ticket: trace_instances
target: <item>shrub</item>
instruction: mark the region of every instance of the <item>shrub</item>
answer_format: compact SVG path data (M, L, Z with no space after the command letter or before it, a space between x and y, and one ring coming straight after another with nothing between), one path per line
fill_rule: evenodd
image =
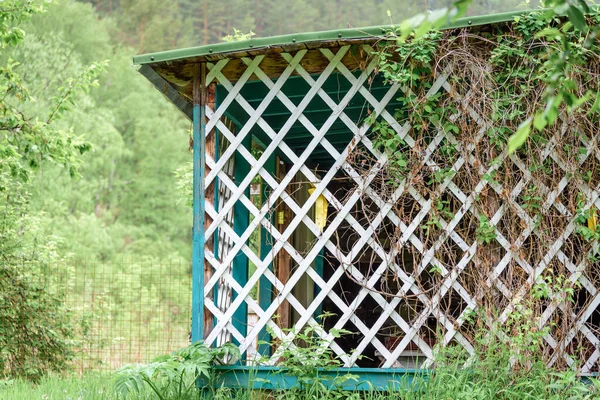
M50 371L62 371L68 368L73 355L72 347L75 327L70 317L69 309L64 305L64 291L44 278L44 262L38 258L19 262L17 258L5 257L0 262L0 378L19 377L35 381Z
M200 341L176 351L169 355L160 356L148 364L127 365L118 370L115 379L115 391L120 396L126 397L130 395L139 396L151 389L160 400L194 398L194 394L197 390L196 383L199 378L211 379L211 366L216 363L226 362L239 359L240 355L238 348L230 343L218 348L209 348Z

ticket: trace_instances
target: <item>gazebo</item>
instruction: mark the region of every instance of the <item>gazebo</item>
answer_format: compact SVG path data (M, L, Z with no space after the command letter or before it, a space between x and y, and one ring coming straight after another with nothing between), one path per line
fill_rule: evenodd
M230 341L238 346L243 357L227 371L255 370L264 375L280 366L282 352L304 344L296 337L311 326L322 348L338 359L346 370L385 388L392 376L434 367L437 346L458 346L473 354L477 322L494 335L494 328L508 324L536 286L546 285L550 293L534 318L536 329L548 327L540 339L551 364L578 365L580 374L596 373L600 349L599 278L591 272L598 267L598 240L578 240L579 226L595 231L595 208L600 207L598 179L599 153L596 135L581 134L568 142L577 144L575 159L565 160L572 152L547 139L536 141L538 169L521 153L510 154L490 138L497 126L481 98L475 97L477 84L472 64L461 64L450 46L428 74L415 69L416 86L386 77L380 60L387 54L391 65L403 65L401 51L382 53L388 27L371 27L262 38L135 56L139 71L193 122L193 273L192 339L214 347ZM459 37L494 63L494 38L514 28L516 13L461 19L444 27L441 41ZM559 277L572 295L570 305L560 301L555 283ZM572 126L566 117L553 134L569 137ZM410 117L414 113L427 120L419 128ZM556 329L556 321L569 321L563 330ZM494 67L481 66L483 73L494 74ZM400 163L396 149L407 155ZM506 340L506 333L498 331L498 340ZM587 179L575 174L577 170L586 172Z

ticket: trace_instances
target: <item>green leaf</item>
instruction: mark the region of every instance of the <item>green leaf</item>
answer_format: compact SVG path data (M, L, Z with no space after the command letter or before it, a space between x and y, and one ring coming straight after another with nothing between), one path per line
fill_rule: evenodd
M600 92L598 92L597 91L595 100L591 108L588 113L588 115L590 115L596 112L599 112L600 110Z
M567 10L567 16L569 20L577 30L583 31L587 31L587 26L584 14L578 7L570 5Z
M561 36L561 33L559 29L555 28L547 28L538 32L534 37L537 38L544 38L542 37L549 38L555 38Z
M537 114L534 119L533 121L533 125L537 130L541 132L547 125L547 122L543 114Z
M516 132L509 138L508 145L508 150L509 154L511 154L523 145L529 136L531 130L532 118L530 117L522 123L519 126Z
M550 125L554 124L554 123L558 117L559 108L563 100L563 93L558 93L557 95L549 98L546 102L546 107L543 113L546 123Z

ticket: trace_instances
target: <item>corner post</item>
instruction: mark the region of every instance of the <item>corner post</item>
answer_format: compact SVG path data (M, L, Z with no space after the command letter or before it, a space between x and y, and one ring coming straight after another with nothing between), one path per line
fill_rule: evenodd
M193 343L204 339L204 268L205 260L204 256L205 236L204 225L205 221L205 190L204 185L205 167L206 95L206 63L199 63L194 65L193 76L193 219L192 238L193 242L192 251L192 325L191 338Z

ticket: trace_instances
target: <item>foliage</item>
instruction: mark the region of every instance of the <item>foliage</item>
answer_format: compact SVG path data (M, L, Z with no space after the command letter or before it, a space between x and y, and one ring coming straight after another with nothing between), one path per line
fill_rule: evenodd
M267 395L271 398L300 400L309 399L368 399L372 400L395 399L521 399L525 398L564 399L597 399L600 383L595 377L583 382L573 371L560 371L547 367L532 344L541 339L543 333L529 333L526 328L521 330L523 341L515 347L508 347L491 340L487 331L480 330L475 342L474 355L469 355L461 346L449 346L438 350L435 371L423 371L414 375L411 382L397 377L391 390L372 389L361 392L342 391L339 387L363 383L357 375L349 374L328 379L318 374L318 370L330 370L340 366L334 358L326 354L324 343L319 328L309 328L299 335L298 347L281 352L282 357L274 374L285 374L297 380L298 386L264 392L260 390L226 388L213 385L204 388L208 396L217 399L260 399ZM184 399L198 397L195 389L182 395L177 391L181 384L180 376L191 370L190 377L197 375L207 381L213 377L209 366L211 361L210 350L198 344L182 350L185 355L163 357L160 361L145 366L127 367L118 372L115 382L118 388L128 382L126 394L144 395L144 385L155 386L158 398ZM273 383L268 379L264 382L250 373L250 385L255 387ZM196 361L189 363L185 360L191 348L201 349ZM497 327L495 333L502 334L522 324L509 325L505 327ZM515 370L514 362L526 362L526 368ZM183 386L189 383L193 388L193 381L189 380ZM132 372L137 378L129 377Z
M0 377L19 377L36 381L43 375L51 371L64 371L69 369L70 361L74 357L73 349L75 328L68 309L63 304L64 293L48 289L48 282L38 276L45 273L42 261L38 259L35 264L5 262L0 263L0 290L2 294L0 298L0 366Z
M435 372L431 378L419 381L413 386L417 389L414 397L437 398L486 399L490 398L507 399L539 398L550 399L591 399L597 397L600 389L600 382L593 378L586 382L581 380L574 369L560 370L547 366L542 343L550 332L550 327L539 328L535 322L535 309L538 305L537 301L543 298L554 297L564 297L568 302L573 302L573 290L565 285L564 279L559 277L555 282L551 279L541 280L533 286L529 297L522 302L511 314L506 324L497 324L493 326L479 326L475 333L473 353L469 354L462 346L437 347ZM474 313L469 318L473 321L482 321Z
M67 322L56 315L61 309L70 324L69 347L87 355L76 359L89 366L88 353L100 346L112 349L139 332L142 324L151 324L164 312L188 307L157 284L160 260L173 260L172 283L189 282L190 213L185 205L177 206L173 172L189 160L186 133L189 127L184 117L155 91L131 66L131 55L137 51L123 46L119 37L113 37L115 20L99 20L91 6L69 0L44 6L44 12L30 12L31 21L4 18L2 22L24 32L17 46L4 45L0 59L3 68L2 87L13 88L1 103L5 118L0 123L17 122L20 126L0 133L0 170L1 211L0 253L11 258L6 265L21 265L15 260L24 261L18 271L24 283L29 279L32 287L52 294L46 304L56 306L44 316L31 315L27 322L46 321L48 330ZM140 300L149 296L164 299L154 315L143 309L133 311L131 304L142 304ZM121 268L128 268L127 278L144 274L144 279L105 281L102 277L122 275ZM114 325L128 317L133 323L116 331L106 332L107 321ZM190 319L181 313L170 317L174 325L186 327ZM11 3L40 11L43 2L19 1ZM99 262L106 262L97 278L91 274ZM78 294L91 292L99 295L84 299L73 298ZM144 342L153 344L158 334L151 332ZM25 129L37 129L36 136L22 135ZM15 117L6 117L14 108L21 112ZM93 62L108 57L112 59L110 64ZM83 306L66 309L65 302ZM67 359L73 352L65 350L61 355ZM100 331L102 339L91 341ZM19 84L9 85L9 77ZM158 30L148 37L162 35ZM122 259L136 260L119 264Z
M221 39L226 42L231 42L247 40L251 39L252 37L256 35L255 33L251 31L247 33L244 33L234 27L233 29L235 33L227 35Z
M175 177L177 181L177 189L179 193L179 197L178 202L183 202L186 206L191 207L193 206L193 163L188 163L183 166L179 168L175 171Z
M289 397L295 400L339 400L343 399L358 400L405 400L488 399L493 398L502 400L541 399L559 400L566 399L579 400L596 398L599 386L597 380L582 381L571 373L563 373L540 367L531 371L528 375L518 375L510 374L493 358L472 366L468 371L451 363L452 354L445 355L446 362L439 366L435 374L417 375L411 386L409 383L408 390L369 390L357 393L330 390L319 397L312 396L309 391L295 393ZM15 400L44 399L63 399L110 400L119 398L111 389L111 375L86 375L82 377L44 377L39 384L33 385L29 382L20 380L10 381L0 381L0 397ZM214 399L225 400L255 400L286 395L284 391L254 391L246 389L213 388L210 393ZM135 395L135 399L154 399L158 397L149 391ZM198 399L195 394L188 399ZM461 356L455 352L455 357Z
M423 37L431 34L431 32L439 29L450 22L455 20L465 15L469 6L473 2L470 0L454 0L449 7L444 7L434 10L428 10L428 12L418 14L411 18L406 19L397 26L392 25L386 32L390 40L394 40L400 47L404 42L411 37L419 42L422 46L414 46L413 49L423 47L426 51L429 46ZM388 9L388 17L391 17L391 13Z
M29 0L9 0L3 2L0 12L0 49L3 50L10 46L16 46L23 40L25 33L19 26L20 23L29 19L36 14L44 11L43 3L41 1Z
M101 17L115 21L114 36L139 52L157 51L216 43L237 28L242 32L255 32L260 37L294 33L371 26L381 26L390 24L385 11L390 10L392 15L404 19L420 14L420 18L430 19L426 13L434 14L430 18L436 18L436 13L430 11L453 7L451 0L421 2L413 0L338 0L334 2L325 2L318 0L263 0L256 2L249 0L232 0L225 2L214 0L206 0L201 3L193 0L180 0L169 2L160 2L156 0L119 1L113 0L80 0L92 4ZM506 1L490 0L470 3L469 15L491 14L538 6L539 2L533 1L510 0ZM417 24L421 21L416 18L410 24Z
M118 370L115 377L115 391L121 396L125 397L131 394L136 395L144 392L146 384L161 400L168 399L180 399L192 397L197 389L196 384L200 377L208 381L211 377L211 365L239 359L240 355L238 348L230 343L218 348L209 348L199 341L168 355L160 356L150 363L125 366Z
M596 85L583 85L592 73L584 67L593 59L598 46L595 32L587 30L587 25L596 26L599 18L597 12L585 18L577 6L591 12L584 3L573 5L556 6L553 13L545 12L532 13L515 18L513 29L518 39L506 34L498 37L498 43L492 51L490 61L492 67L496 68L492 74L486 72L480 80L493 79L492 85L503 85L509 79L519 79L502 88L502 97L493 92L490 112L494 117L489 139L498 144L507 143L509 152L513 152L521 146L530 135L530 127L535 127L540 133L546 128L554 125L561 113L577 113L593 121L600 105L599 94ZM452 134L460 134L460 128L450 117L458 112L456 105L441 98L441 93L430 96L419 96L415 89L422 93L431 88L432 82L427 78L441 72L439 58L446 46L440 46L441 33L432 30L441 19L426 25L423 31L408 26L395 28L388 32L388 45L377 51L376 55L379 59L379 72L387 82L407 86L413 90L397 99L404 104L395 114L400 122L409 122L417 135L425 135L439 127ZM377 115L371 114L365 122L372 125L374 146L388 155L391 181L400 180L410 168L406 144L384 121L380 121ZM514 110L514 103L507 101L508 95L515 95L522 99L541 98L544 111L536 111L540 103L531 101ZM556 17L561 9L578 22L563 23ZM509 121L514 124L516 133L508 138L511 128L495 126L500 121L504 123ZM434 172L433 181L442 182L448 170ZM444 42L449 43L460 38L445 33ZM534 87L528 80L532 77L541 81ZM493 179L495 171L490 171L489 179ZM544 91L538 91L541 83Z
M56 89L56 95L49 98L48 105L41 114L32 113L29 105L35 101L19 73L20 64L8 55L0 68L0 90L3 94L0 104L0 347L0 377L20 377L35 380L51 371L66 370L73 355L74 334L76 327L64 302L65 289L53 281L59 274L44 278L49 267L60 270L65 268L65 258L56 253L59 241L53 235L39 242L40 219L28 214L30 176L44 164L53 164L68 171L69 176L75 176L80 163L79 156L91 148L88 142L56 126L56 121L63 117L79 93L97 85L97 78L104 69L105 63L92 64L74 77L69 77ZM0 9L0 42L3 55L19 49L25 37L22 24L45 10L39 1L11 1L3 3Z
M587 382L581 380L571 373L559 372L539 366L532 370L527 374L515 375L509 372L494 358L479 363L466 370L454 365L451 360L461 356L450 352L444 355L445 361L433 375L418 375L408 390L393 391L373 389L359 393L333 391L321 392L319 397L308 391L294 393L290 398L296 400L312 399L335 400L341 399L390 400L483 399L542 399L559 400L567 398L575 400L596 398L600 386L595 378ZM110 375L87 375L83 377L45 377L37 386L25 381L0 381L0 395L13 400L78 398L93 400L108 400L120 398L112 392ZM273 392L254 391L246 389L212 388L211 392L212 398L226 400L232 399L241 400L264 399L268 394L276 398L290 392L277 391ZM152 393L146 392L135 395L135 399L151 399L157 397ZM186 398L197 398L197 394Z
M578 265L582 274L597 282L598 228L593 192L597 191L600 164L595 139L600 119L595 100L600 89L597 76L599 41L592 30L576 29L576 23L544 12L524 14L509 23L496 26L492 32L475 28L407 33L399 27L389 33L374 54L380 61L375 73L391 84L399 84L399 105L393 115L397 123L393 128L389 118L371 113L365 122L371 125L368 137L378 154L358 147L348 158L358 173L371 179L370 188L392 208L392 212L406 224L414 240L407 241L405 229L397 223L380 224L374 194L362 195L363 223L372 225L381 249L406 249L399 264L386 269L390 280L398 279L398 267L415 281L416 293L424 293L456 281L474 304L457 306L448 301L440 313L457 318L457 331L471 344L481 332L494 332L486 346L497 350L499 345L511 350L511 368L529 370L529 360L552 360L556 368L567 368L573 359L586 359L591 348L584 338L571 339L573 325L583 310L594 307L564 263ZM529 116L536 115L541 108L554 121L538 125L519 148L513 148L510 137ZM584 26L595 27L600 21L600 15L596 10L584 17ZM487 310L464 322L464 307ZM465 297L451 289L442 293L460 304ZM553 259L558 246L567 261ZM396 296L398 285L387 289L388 296ZM552 346L551 341L571 343L560 347ZM565 57L569 57L557 68L558 57ZM548 91L558 94L559 100L547 96ZM560 212L554 212L559 203L566 207ZM440 317L431 311L440 328ZM375 165L385 159L384 168ZM458 281L452 279L453 274L460 274Z
M511 364L512 350L501 346L487 347L484 352L478 353L478 359L471 362L467 368L463 366L468 357L461 348L446 348L444 352L440 353L435 372L428 380L424 377L414 382L415 392L406 398L439 399L526 399L594 399L598 394L599 382L592 378L590 383L584 383L573 371L562 372L546 367L544 363L534 359L527 370L515 371Z
M533 128L540 132L556 123L562 108L566 108L571 113L586 103L594 103L588 112L597 112L600 106L600 91L588 90L583 94L579 93L580 85L572 79L573 70L584 61L583 52L591 50L600 31L597 24L587 22L585 14L593 13L585 0L579 0L571 2L564 0L552 0L544 4L550 7L537 15L539 25L535 35L537 39L545 38L550 42L539 55L543 61L544 72L540 76L545 85L545 89L542 95L544 105L543 109L538 110L534 108L518 126L508 140L508 149L510 154L522 146L530 135ZM395 50L402 61L410 59L409 68L402 68L403 63L388 62L391 55L386 51L379 52L381 72L388 81L404 84L413 83L412 78L418 79L418 71L413 71L414 62L426 67L430 60L430 54L435 48L435 31L451 19L464 14L471 2L467 0L455 1L450 9L443 8L428 14L420 14L403 22L397 27L393 26L387 32L387 40L396 42ZM567 15L568 23L560 25L559 17ZM407 47L404 43L410 37L412 43ZM573 36L577 36L581 40L574 42ZM522 18L517 16L517 23Z
M89 143L67 132L55 129L52 125L53 121L60 118L74 102L74 96L77 91L87 91L89 87L98 86L97 76L104 71L106 63L92 64L86 68L76 77L67 79L64 85L57 88L57 95L51 97L51 105L44 119L34 116L28 116L21 105L34 100L30 95L17 71L19 63L9 57L5 66L0 67L0 92L4 93L0 107L0 130L2 134L0 168L1 188L7 189L10 178L26 183L29 178L29 170L38 168L45 160L57 164L68 170L70 175L74 177L79 161L76 154L82 154L90 149ZM34 6L33 0L7 5L0 17L3 24L0 33L0 43L16 46L23 40L24 32L17 25L44 9Z
M191 213L184 205L178 205L173 172L190 159L186 135L189 125L184 116L158 94L145 79L131 67L130 57L134 50L124 47L110 35L111 21L99 21L92 8L71 0L50 6L45 14L36 16L32 24L24 27L29 32L23 43L8 54L20 63L18 69L27 82L30 93L38 101L26 103L27 112L41 119L47 117L47 110L52 109L52 99L67 83L69 78L77 75L96 59L110 55L111 63L99 81L100 88L76 95L68 113L54 123L61 131L74 132L94 149L79 157L78 179L71 179L65 169L47 161L30 178L31 210L45 211L42 223L46 233L62 237L59 250L64 254L73 253L75 263L99 261L109 262L127 256L153 257L159 259L187 258L190 250L189 242ZM26 62L35 53L36 63Z
M573 79L577 67L586 61L586 52L591 51L600 32L600 28L594 23L588 25L585 13L590 14L592 11L585 0L572 1L555 0L548 3L552 8L543 14L546 22L557 21L556 17L566 15L569 22L558 26L550 26L536 33L537 38L546 38L551 44L543 57L546 74L542 75L546 86L542 96L544 103L543 109L537 110L520 124L516 131L510 138L508 144L508 150L512 153L522 145L532 133L532 128L541 133L547 126L553 126L558 120L562 109L566 108L570 114L585 104L591 101L594 105L588 111L592 113L600 110L600 91L591 89L582 94L579 83ZM573 36L577 36L580 40L573 42Z
M275 351L275 355L279 360L277 373L289 374L295 377L299 385L296 389L300 391L314 391L316 398L318 392L326 390L327 384L337 386L356 378L351 374L344 374L337 376L333 379L320 375L320 371L334 370L344 365L335 356L329 345L334 340L352 332L342 329L330 329L327 333L322 325L306 326L301 332L294 332L294 328L289 330L291 339L284 340ZM332 314L327 313L317 318L322 321L332 316ZM267 356L264 361L267 361L272 357ZM259 360L259 364L263 361Z
M111 378L111 374L99 374L89 373L82 376L46 376L40 379L40 381L34 384L23 379L8 380L0 381L0 398L4 399L17 400L44 399L42 400L67 399L104 400L115 400L119 397L113 394ZM142 399L149 398L148 396L141 396L137 399Z
M487 217L482 214L479 218L479 225L476 231L476 236L478 240L482 243L486 244L490 244L492 240L496 238L496 233L494 227L490 223Z

